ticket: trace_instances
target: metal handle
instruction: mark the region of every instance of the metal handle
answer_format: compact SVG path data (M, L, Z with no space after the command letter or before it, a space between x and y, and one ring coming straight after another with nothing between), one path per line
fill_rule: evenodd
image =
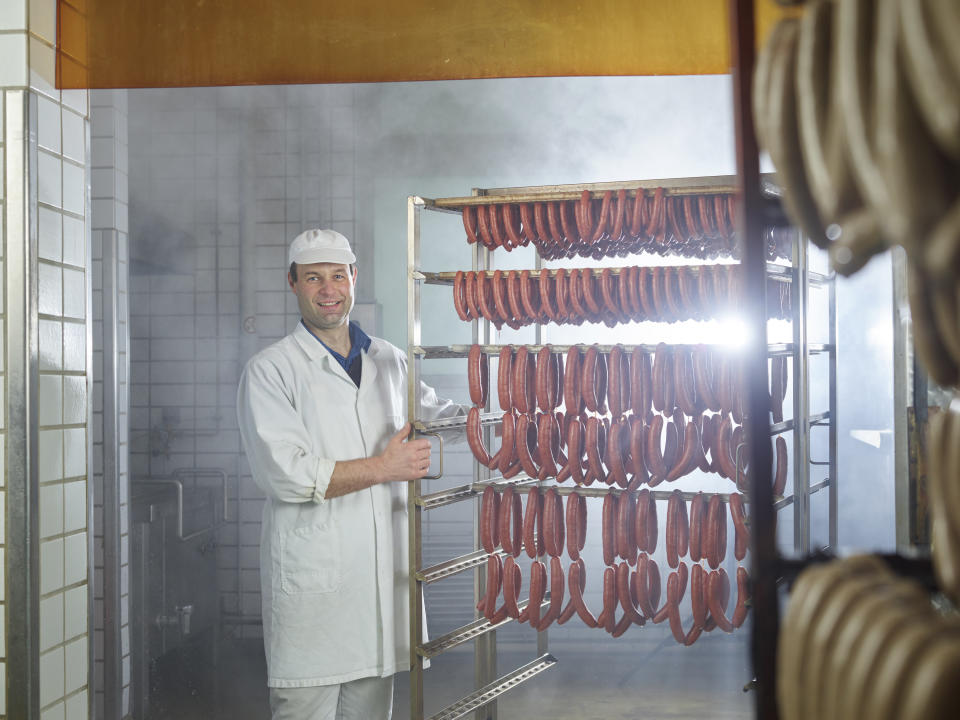
M438 479L442 477L443 473L443 437L437 432L428 431L415 429L415 433L419 433L421 435L428 435L436 438L439 442L439 465L437 474L433 475L426 475L421 479Z
M225 524L230 518L228 512L227 482L228 476L224 470L217 468L181 468L173 472L174 479L143 479L135 480L135 484L149 484L170 486L175 488L177 507L177 538L182 541L189 540L203 534L217 529ZM223 498L223 517L220 523L216 521L215 513L210 525L185 535L183 529L184 504L183 499L183 482L180 478L191 475L195 479L199 476L216 476L220 478Z

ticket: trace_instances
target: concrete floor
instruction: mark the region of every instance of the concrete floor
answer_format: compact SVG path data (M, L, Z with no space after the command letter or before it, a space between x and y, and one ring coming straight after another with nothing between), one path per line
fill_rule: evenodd
M692 648L677 646L666 627L649 627L614 641L601 632L594 643L570 643L554 636L550 651L558 660L555 666L507 692L498 700L498 717L531 720L592 720L706 718L722 720L752 717L753 695L742 690L749 677L747 650L747 627L731 637L718 632L702 636ZM269 720L262 643L258 640L225 641L220 654L218 702L195 681L178 688L172 683L157 701L153 720ZM473 681L473 659L471 650L456 650L436 658L424 677L424 706L428 717L470 692ZM534 644L521 649L513 642L498 654L499 671L502 675L534 659ZM394 720L409 720L409 674L398 674L395 687Z

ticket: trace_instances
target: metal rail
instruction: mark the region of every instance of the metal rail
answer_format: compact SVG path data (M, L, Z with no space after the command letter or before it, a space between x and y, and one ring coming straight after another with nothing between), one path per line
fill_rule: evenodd
M515 686L554 666L558 660L546 652L530 663L521 667L491 683L484 686L438 713L432 716L429 720L456 720L487 704Z
M427 346L417 345L409 348L413 355L423 359L447 359L466 358L471 348L470 344L453 344L441 346ZM595 346L601 354L609 354L616 345L600 344L555 345L550 344L551 352L564 355L573 347L579 347L585 350ZM793 355L795 351L795 343L777 343L768 345L767 356ZM657 344L619 344L622 350L629 351L637 349L650 353L656 352ZM518 345L481 344L482 353L489 355L498 355L503 348ZM829 353L833 348L833 344L808 344L809 354ZM694 349L705 345L693 343L678 343L668 346L674 348ZM525 345L530 353L537 353L545 346L537 344ZM726 354L726 346L715 344L705 346ZM425 424L421 427L429 427Z
M481 635L488 633L513 621L509 616L502 621L494 623L484 617L465 625L424 644L420 645L416 649L417 654L426 659L432 658L463 643L474 639ZM518 609L522 612L529 603L529 599L518 602ZM549 608L549 597L541 603L541 609Z
M416 271L413 275L413 279L434 285L453 285L457 271ZM782 282L792 282L792 267L769 262L766 265L768 278ZM833 280L834 274L826 275L810 271L809 274L810 284L814 286L825 285ZM622 267L596 268L586 268L596 277L601 276L605 269L609 269L614 276L619 276L627 266ZM544 274L554 278L559 270L555 268L542 268L528 271L531 277L536 278ZM702 270L700 265L693 264L680 266L696 275ZM486 277L491 278L496 271L490 270L481 271ZM725 263L731 267L737 267L739 263Z

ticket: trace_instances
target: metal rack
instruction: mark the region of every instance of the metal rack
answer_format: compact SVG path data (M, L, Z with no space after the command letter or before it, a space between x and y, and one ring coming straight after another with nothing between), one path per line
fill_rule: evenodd
M755 335L762 339L751 357L762 370L760 376L748 370L751 392L763 383L763 404L759 422L745 420L749 434L766 438L793 431L793 493L784 498L772 498L770 441L750 444L765 447L765 466L758 464L757 451L750 451L751 467L765 467L764 471L750 473L753 485L765 478L766 495L774 512L793 505L796 552L807 553L810 546L810 496L827 488L829 495L829 548L836 545L837 456L836 447L836 301L834 277L809 271L805 242L795 238L791 266L762 262L755 284L748 275L748 297L760 298L753 318L763 331ZM495 717L495 699L505 691L553 666L557 661L547 650L547 632L537 633L537 656L530 664L504 675L496 676L496 630L512 620L492 624L483 617L432 641L423 643L424 586L485 565L489 554L480 549L427 568L422 566L422 512L477 497L488 484L530 486L538 482L520 473L509 480L491 476L490 470L474 462L473 483L423 495L421 480L411 481L408 495L409 529L411 665L410 682L411 720L424 719L423 686L424 662L470 640L475 640L475 686L480 688L431 718L450 720L478 711L477 717ZM477 190L474 196L434 199L411 196L408 201L408 408L416 433L429 433L465 429L465 418L420 422L419 387L424 359L466 358L471 345L424 346L421 342L421 288L423 284L452 285L455 272L429 272L421 268L421 215L424 210L458 213L467 205L512 202L576 199L587 189L597 197L610 190L664 187L671 194L734 193L737 177L721 177ZM791 357L794 417L771 426L767 401L767 358L773 356ZM791 283L793 342L766 344L766 279ZM829 342L816 345L808 341L806 317L810 287L829 292ZM810 415L808 383L810 356L820 354L828 356L830 391L828 411ZM809 457L809 434L812 428L826 428L829 435L829 458L815 462ZM490 324L486 320L472 323L472 341L489 354L498 354L502 346L491 344ZM757 213L767 222L783 225L779 203L767 194ZM472 247L472 271L489 271L491 252L477 244ZM574 492L590 497L623 491L613 488L557 487L562 496ZM502 415L490 412L489 402L480 422L488 436ZM811 481L811 467L826 467L826 477ZM541 348L541 327L535 325L535 351ZM484 576L477 572L475 589L481 592ZM656 499L667 499L669 491L652 491ZM766 501L752 488L751 501ZM569 346L555 345L554 352L566 352ZM542 271L537 253L535 274ZM751 393L751 411L757 406ZM651 352L653 345L639 346ZM474 548L479 546L474 529Z

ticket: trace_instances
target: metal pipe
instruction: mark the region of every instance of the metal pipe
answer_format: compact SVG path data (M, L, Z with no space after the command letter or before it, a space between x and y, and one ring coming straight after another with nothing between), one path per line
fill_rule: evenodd
M779 623L779 614L776 579L777 559L771 471L772 459L768 413L767 360L761 349L766 343L766 282L759 153L752 115L752 79L755 62L755 9L753 0L730 0L729 11L733 80L733 100L739 203L737 217L739 235L743 240L748 312L755 335L751 337L746 362L748 409L746 422L747 436L750 441L750 494L754 504L751 514L751 548L754 610L751 631L751 658L756 681L755 716L762 720L778 718L775 694L777 635Z

